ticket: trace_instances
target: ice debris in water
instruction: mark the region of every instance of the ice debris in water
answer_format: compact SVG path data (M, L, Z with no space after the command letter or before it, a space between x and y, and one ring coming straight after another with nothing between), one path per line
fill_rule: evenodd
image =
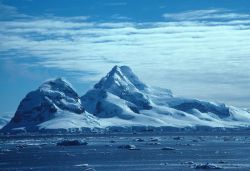
M87 145L87 142L83 142L78 140L64 140L62 141L57 143L57 146L76 146L83 145Z
M136 146L131 144L126 144L128 145L122 145L118 146L118 148L132 150L139 150Z
M207 163L205 164L194 164L192 167L195 169L222 169L222 167L220 167L214 164Z
M167 150L172 151L177 149L170 147L163 147L162 150L166 150L167 152Z

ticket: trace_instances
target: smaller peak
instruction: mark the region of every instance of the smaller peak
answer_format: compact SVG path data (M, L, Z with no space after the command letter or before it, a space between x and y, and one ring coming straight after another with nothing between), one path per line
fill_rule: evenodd
M65 79L61 77L56 77L58 78L50 79L44 82L44 84L57 84L55 83L62 84L68 84L68 83Z
M54 81L59 82L66 82L66 80L65 79L61 77L58 77L54 79Z
M70 83L63 78L59 77L57 78L48 80L43 83L39 88L39 89L41 92L56 91L63 92L71 96L71 95L76 96L78 96L76 92Z
M58 78L52 79L50 79L44 82L40 87L40 88L47 87L48 87L48 86L52 88L59 87L72 87L70 83L63 78L59 77Z

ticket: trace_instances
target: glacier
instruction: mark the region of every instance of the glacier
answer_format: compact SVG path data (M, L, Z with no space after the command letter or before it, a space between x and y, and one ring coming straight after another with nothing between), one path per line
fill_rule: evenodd
M151 127L156 128L190 128L194 129L199 127L227 129L232 128L248 128L250 124L250 113L248 110L226 105L222 103L215 103L202 100L177 97L174 96L171 90L167 89L149 86L142 82L133 72L128 66L114 66L109 73L105 76L81 97L77 93L69 82L62 78L58 78L46 81L36 90L30 92L26 96L20 103L12 119L0 130L4 132L19 131L25 131L62 130L66 130L100 129L110 130L117 129L122 129L126 130L137 127L143 129Z

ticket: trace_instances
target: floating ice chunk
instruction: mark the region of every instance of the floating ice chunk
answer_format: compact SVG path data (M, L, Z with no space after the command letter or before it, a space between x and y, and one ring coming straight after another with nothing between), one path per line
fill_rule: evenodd
M57 146L74 146L85 145L89 144L86 142L82 142L78 140L64 140L62 141L57 143Z
M131 144L126 144L128 145L122 145L118 146L118 148L132 150L139 150L136 146Z
M205 164L194 164L192 167L195 169L209 169L207 170L212 169L222 169L222 167L220 167L214 164L207 163Z
M172 151L177 149L170 147L163 147L161 150Z

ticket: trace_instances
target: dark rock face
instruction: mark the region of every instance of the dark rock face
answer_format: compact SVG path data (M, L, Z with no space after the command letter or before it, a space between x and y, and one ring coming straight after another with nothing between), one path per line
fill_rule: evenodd
M53 103L47 98L37 94L37 92L32 92L28 94L25 99L22 100L12 120L15 123L19 123L22 121L30 122L34 122L38 123L44 121L46 117L48 119L52 117L53 115L57 110L57 109ZM36 106L35 104L32 108L28 108L30 102L36 100ZM28 98L31 96L32 96L32 98Z

